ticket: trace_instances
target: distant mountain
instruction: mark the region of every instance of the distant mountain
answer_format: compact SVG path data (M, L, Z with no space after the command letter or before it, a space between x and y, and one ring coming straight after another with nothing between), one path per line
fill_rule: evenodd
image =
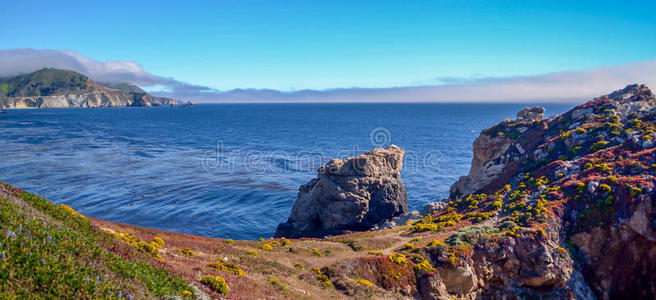
M169 98L157 97L151 95L135 85L128 83L101 84L92 80L86 76L74 71L46 68L35 72L10 78L0 79L0 108L61 108L84 107L141 107L171 105L177 105L178 101Z

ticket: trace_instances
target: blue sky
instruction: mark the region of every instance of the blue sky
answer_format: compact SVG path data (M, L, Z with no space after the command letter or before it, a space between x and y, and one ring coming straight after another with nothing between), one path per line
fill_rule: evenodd
M376 88L431 85L458 82L463 79L472 79L538 75L547 73L595 68L656 59L656 20L653 16L655 2L595 1L188 1L134 1L92 1L15 1L4 3L0 15L0 34L3 38L1 49L25 48L71 50L94 60L124 60L138 62L149 73L215 89L254 88L283 90L346 88Z
M138 61L149 72L220 89L243 88L262 88L287 89L349 87L380 87L435 84L442 77L464 77L529 75L618 64L649 59L656 57L656 20L653 16L654 2L554 1L268 1L158 1L109 1L101 6L94 1L14 1L4 4L0 13L3 48L70 49L98 60L117 59Z

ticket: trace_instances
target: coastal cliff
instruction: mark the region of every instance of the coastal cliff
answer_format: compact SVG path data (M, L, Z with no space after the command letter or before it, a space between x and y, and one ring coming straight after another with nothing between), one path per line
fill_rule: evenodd
M645 85L630 85L623 89L594 99L562 114L544 120L544 108L534 107L520 111L515 120L506 120L482 131L474 143L472 170L452 186L450 198L428 205L422 219L379 230L368 230L407 211L405 192L400 178L403 150L395 146L342 160L334 160L320 169L317 178L302 186L292 213L278 235L300 236L304 238L273 238L250 241L205 238L116 223L85 217L65 206L57 206L41 198L4 185L0 192L1 216L10 222L0 222L0 276L0 287L11 287L8 293L24 291L47 296L57 295L58 279L51 275L39 281L28 280L44 268L67 263L66 279L80 287L77 297L97 297L96 286L115 293L120 290L146 299L173 295L181 298L276 299L594 299L656 299L656 147L656 97ZM81 235L62 239L58 230L54 240L65 249L49 244L47 231L41 230L38 237L24 246L16 236L27 224L33 232L42 226ZM88 273L115 270L108 284L98 282ZM371 215L371 208L389 202L394 204L384 213ZM167 270L166 285L147 274ZM139 264L137 270L126 270L122 256ZM74 248L108 254L93 260L88 251L78 255ZM304 237L337 234L320 238ZM25 260L31 264L16 263Z
M0 79L0 108L12 109L31 108L82 108L105 107L143 107L173 105L177 105L178 101L167 98L153 96L136 86L128 83L112 84L100 84L81 74L71 71L47 68L28 74L6 79Z

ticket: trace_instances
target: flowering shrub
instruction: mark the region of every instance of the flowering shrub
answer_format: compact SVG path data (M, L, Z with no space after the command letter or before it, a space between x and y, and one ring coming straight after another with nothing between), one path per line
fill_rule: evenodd
M76 211L70 207L64 204L59 204L59 207L63 209L65 211L73 215L81 218L86 219L86 217L81 214L80 214Z
M151 244L159 249L163 248L165 245L165 243L163 239L159 237L155 237L151 240Z
M207 265L213 268L218 272L221 271L226 271L234 274L240 276L246 276L246 274L240 267L235 264L231 262L214 261Z
M267 251L273 251L273 247L269 244L264 244L260 246L260 249Z
M187 247L180 247L175 250L179 253L180 253L187 256L194 256L195 254L192 250Z
M274 277L272 277L269 279L269 283L273 285L275 287L281 290L287 290L288 288L287 286L283 284L280 280Z
M223 277L211 275L204 275L200 280L201 283L207 286L212 290L226 297L229 293L229 289L228 285Z
M355 280L358 284L365 285L365 286L374 287L375 285L375 284L368 280L360 278L359 278Z
M407 266L407 260L405 256L405 255L398 253L394 253L390 255L389 256L390 261L403 266Z

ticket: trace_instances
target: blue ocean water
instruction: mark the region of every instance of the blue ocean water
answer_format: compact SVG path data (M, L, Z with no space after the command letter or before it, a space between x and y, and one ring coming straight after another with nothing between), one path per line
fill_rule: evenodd
M204 104L191 107L12 110L7 114L0 114L0 180L72 207L85 215L118 222L210 237L249 239L272 236L278 223L285 221L295 200L298 187L316 176L317 167L335 157L342 158L363 152L374 147L395 144L407 150L402 175L407 190L411 209L421 210L424 204L443 199L454 180L468 172L472 156L472 143L481 130L515 114L526 105L516 104ZM548 115L564 112L573 105L545 105Z

